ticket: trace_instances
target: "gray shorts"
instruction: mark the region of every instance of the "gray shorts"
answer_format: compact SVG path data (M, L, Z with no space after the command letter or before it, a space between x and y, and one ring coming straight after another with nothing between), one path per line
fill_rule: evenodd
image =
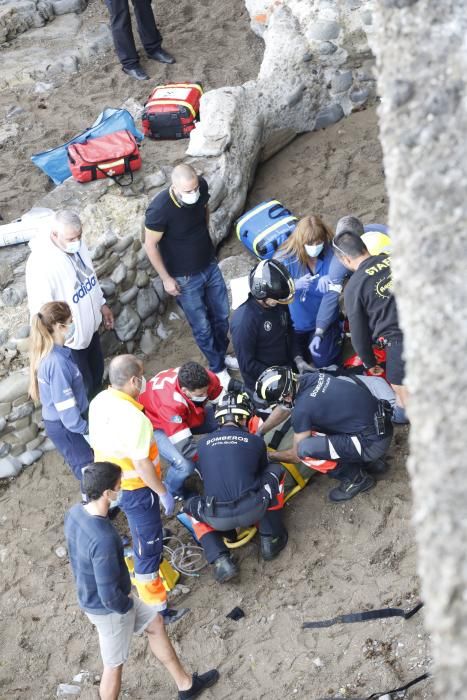
M98 630L101 656L104 666L115 668L125 663L128 658L133 634L141 635L158 613L153 607L147 605L136 597L132 597L133 607L123 615L115 612L103 615L90 614L86 612L87 617Z

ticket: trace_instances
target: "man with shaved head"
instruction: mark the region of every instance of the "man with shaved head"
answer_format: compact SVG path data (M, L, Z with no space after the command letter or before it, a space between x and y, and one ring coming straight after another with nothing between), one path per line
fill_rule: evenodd
M73 320L73 333L65 340L65 345L71 349L73 358L83 376L88 398L92 398L101 388L104 365L98 330L102 321L106 329L113 329L113 314L107 304L95 273L90 255L82 236L82 225L78 214L70 210L63 210L55 213L50 228L39 233L30 241L31 254L26 265L26 283L29 309L31 316L37 313L45 303L53 301L65 301L70 307Z
M110 387L101 393L91 402L89 412L89 433L96 460L117 464L122 469L121 494L119 505L127 517L133 541L135 584L140 598L146 603L153 606L164 615L167 607L166 593L159 574L159 566L163 546L162 527L159 502L163 504L166 514L172 514L175 501L161 481L159 453L153 435L152 422L143 414L143 407L137 400L138 396L145 391L146 385L142 362L133 355L119 355L111 361L109 369Z
M179 164L173 169L170 187L157 194L147 210L145 225L145 250L153 266L160 277L167 293L174 297L184 312L198 346L207 359L211 371L217 374L223 386L227 386L230 379L226 367L238 368L238 364L234 358L226 355L228 344L228 324L229 308L226 286L215 258L215 250L209 234L208 186L205 179L198 176L193 167L187 164Z

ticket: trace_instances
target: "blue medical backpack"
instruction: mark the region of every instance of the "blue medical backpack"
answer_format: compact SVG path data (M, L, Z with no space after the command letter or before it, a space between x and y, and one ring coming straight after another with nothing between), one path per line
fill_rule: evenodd
M249 251L261 259L270 259L280 246L290 235L296 226L297 218L277 200L269 200L258 205L241 216L236 223L236 232L239 239Z

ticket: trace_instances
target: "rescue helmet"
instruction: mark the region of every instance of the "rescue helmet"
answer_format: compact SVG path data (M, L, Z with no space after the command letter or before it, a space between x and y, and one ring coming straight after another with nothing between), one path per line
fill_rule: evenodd
M269 404L281 403L286 396L292 396L292 401L295 397L297 389L297 378L294 372L289 367L279 366L271 366L262 372L257 381L255 389L258 396Z
M254 413L255 409L253 404L247 393L243 393L230 391L224 394L219 401L215 411L215 419L222 425L227 422L232 422L239 423L244 419L249 420Z
M293 280L287 269L283 264L276 260L262 260L258 264L250 273L249 278L249 285L251 293L256 300L274 299L279 303L286 304L290 303L294 298L295 288Z

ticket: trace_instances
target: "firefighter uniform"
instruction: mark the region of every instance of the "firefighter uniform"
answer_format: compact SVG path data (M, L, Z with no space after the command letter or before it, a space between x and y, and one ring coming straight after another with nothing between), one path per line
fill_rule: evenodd
M204 483L204 496L191 498L184 509L192 518L195 533L202 545L208 562L213 563L228 552L222 536L238 527L247 527L259 522L259 534L266 538L284 537L286 532L282 522L283 490L284 471L282 465L268 462L265 443L261 438L250 433L243 427L228 424L200 440L198 447L199 460L198 467Z
M161 611L167 608L166 592L159 574L159 567L163 545L162 527L158 494L148 487L135 470L133 460L140 460L148 457L153 461L156 474L160 479L160 467L158 450L153 435L153 429L150 421L143 413L143 406L127 394L112 388L99 393L90 404L89 415L90 440L95 454L95 461L111 461L122 468L122 497L119 505L127 517L133 541L135 583L139 596L143 601Z

